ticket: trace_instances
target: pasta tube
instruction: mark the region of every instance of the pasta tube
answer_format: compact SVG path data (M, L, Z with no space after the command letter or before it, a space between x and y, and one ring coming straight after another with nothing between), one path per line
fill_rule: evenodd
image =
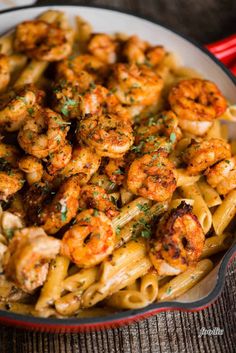
M199 188L197 184L193 184L193 185L182 186L181 189L185 197L194 199L193 210L193 212L197 217L202 227L205 234L210 230L212 223L212 215L206 203L203 198Z
M112 220L112 223L115 229L120 228L121 228L136 216L145 210L147 211L150 207L151 203L151 201L142 197L139 197L132 201L127 205L124 206L121 210L119 215Z
M225 229L229 224L235 215L236 213L236 190L232 190L225 198L220 206L217 208L212 217L213 226L216 234L219 235L223 233Z
M132 238L134 238L140 235L143 230L143 236L149 237L149 225L151 221L154 217L158 216L166 211L168 207L168 204L166 203L161 204L157 203L152 206L147 212L142 212L132 220L123 227L120 232L117 233L116 242L115 248L116 247L117 248L121 246Z
M62 289L62 282L64 279L67 273L69 264L69 259L63 256L58 255L55 260L51 263L46 281L44 284L42 289L38 300L35 307L37 311L41 311L48 307L48 306L52 304L60 297Z
M177 187L179 187L187 185L191 185L195 183L199 180L200 176L200 175L195 176L191 176L187 174L186 170L181 168L177 168L179 169L176 169L177 183Z
M210 237L206 239L204 245L203 250L201 256L201 258L207 258L217 253L225 250L229 248L233 241L233 237L232 234L227 233L223 233L223 234Z
M217 191L213 188L206 182L204 180L200 180L197 184L206 203L209 208L220 205L222 202L222 201Z
M96 267L79 271L79 273L69 277L63 281L62 287L67 290L72 291L71 293L68 293L63 296L59 298L55 301L55 305L56 309L61 315L66 316L71 315L75 313L79 310L81 303L81 297L83 293L89 286L95 282L97 275L97 268Z
M197 263L196 268L190 268L186 271L178 275L169 281L169 282L159 289L158 297L159 301L169 301L174 299L185 293L195 285L211 271L213 267L212 261L208 259L204 259Z
M138 241L131 241L113 252L112 260L108 260L104 261L101 267L101 275L99 281L90 286L82 296L82 307L89 307L94 305L108 296L116 292L134 282L138 278L144 275L153 266L146 254L146 246L144 241L141 239Z

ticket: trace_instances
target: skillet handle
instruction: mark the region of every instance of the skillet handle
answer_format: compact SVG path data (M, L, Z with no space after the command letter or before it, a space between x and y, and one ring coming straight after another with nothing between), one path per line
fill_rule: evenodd
M205 47L214 55L225 65L231 70L234 75L236 75L236 34L234 34L221 40L213 43L207 44Z

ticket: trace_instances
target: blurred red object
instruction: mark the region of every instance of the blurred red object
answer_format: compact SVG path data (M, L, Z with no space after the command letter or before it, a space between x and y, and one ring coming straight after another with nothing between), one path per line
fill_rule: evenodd
M219 41L206 45L205 47L215 56L226 66L230 69L233 74L236 75L236 34L234 34L230 36Z

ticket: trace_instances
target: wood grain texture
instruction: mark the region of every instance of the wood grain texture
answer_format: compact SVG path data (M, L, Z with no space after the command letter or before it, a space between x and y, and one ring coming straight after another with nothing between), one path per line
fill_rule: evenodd
M224 289L222 293L215 303L208 308L200 312L191 313L181 312L168 312L159 314L150 318L131 325L116 329L96 332L75 334L54 334L31 332L0 326L0 353L150 353L193 353L197 352L218 353L236 353L236 304L235 300L236 292L236 259L228 269ZM133 11L137 14L148 15L182 32L203 43L209 42L231 34L235 31L236 15L236 0L230 0L118 0L103 0L65 1L56 0L57 3L108 5ZM208 329L218 327L225 330L222 336L206 336L198 337L201 327ZM53 2L42 0L37 2L45 5Z

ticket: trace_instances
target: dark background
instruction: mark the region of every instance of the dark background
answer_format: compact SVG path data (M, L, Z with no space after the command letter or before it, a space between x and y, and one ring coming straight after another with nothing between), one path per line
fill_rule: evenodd
M0 353L142 353L197 353L236 353L236 278L235 274L236 268L236 261L233 261L227 272L225 287L222 293L215 303L208 308L196 313L176 312L161 313L148 319L120 328L90 333L70 334L54 334L30 332L22 330L0 326ZM84 4L110 6L119 9L131 10L136 14L145 15L162 22L204 44L217 40L236 32L236 0L115 0L63 1L58 0L56 4ZM218 327L224 330L224 334L220 336L209 336L197 337L202 326L209 330ZM52 4L52 1L39 0L37 4Z
M183 33L188 35L202 43L208 43L222 38L236 32L236 0L81 0L62 0L52 1L38 0L37 4L50 4L54 3L61 4L75 4L109 6L119 9L131 10L136 14L146 15L178 30Z

